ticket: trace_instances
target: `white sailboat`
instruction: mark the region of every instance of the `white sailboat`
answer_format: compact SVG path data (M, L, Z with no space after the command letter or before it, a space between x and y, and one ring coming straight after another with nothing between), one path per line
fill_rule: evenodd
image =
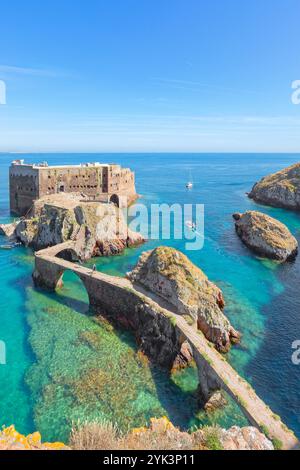
M189 172L189 180L186 184L186 188L188 189L192 189L193 188L193 184L191 176L191 172Z

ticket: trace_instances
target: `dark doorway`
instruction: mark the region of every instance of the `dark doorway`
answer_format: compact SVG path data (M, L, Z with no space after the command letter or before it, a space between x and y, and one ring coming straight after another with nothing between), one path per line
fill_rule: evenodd
M119 207L119 196L115 194L113 194L110 199L110 202L114 204L115 206Z

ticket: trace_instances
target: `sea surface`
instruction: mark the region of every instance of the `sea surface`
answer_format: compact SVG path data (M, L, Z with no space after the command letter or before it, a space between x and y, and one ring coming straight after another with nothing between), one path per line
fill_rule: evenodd
M21 433L28 433L39 429L44 440L67 440L73 423L95 420L113 421L122 430L147 424L150 417L167 415L181 429L191 429L213 423L228 427L234 424L244 425L248 423L236 405L230 399L224 410L208 415L199 409L196 397L197 373L193 366L181 371L171 374L154 366L138 351L133 337L130 333L116 329L106 322L93 317L89 311L87 295L81 281L72 273L64 273L64 286L59 292L51 294L35 290L32 283L33 256L29 249L19 247L12 250L0 250L0 340L6 344L6 364L0 364L0 426L14 424ZM300 255L294 263L280 264L258 258L243 246L235 234L232 212L256 209L282 220L300 242L300 214L255 204L245 196L254 183L263 176L300 160L300 155L290 154L40 154L24 155L0 154L0 223L9 222L8 171L10 161L17 157L30 162L46 161L50 164L69 164L92 161L113 162L128 166L135 170L137 191L141 196L140 202L148 207L152 204L204 204L205 216L205 235L203 249L194 251L186 251L186 240L150 240L142 247L127 250L120 256L97 259L97 268L111 274L123 275L134 266L141 252L163 243L184 251L215 282L223 289L226 301L226 313L232 323L243 335L241 344L233 347L227 359L253 386L259 395L300 438L300 367L292 363L292 342L300 338ZM191 191L186 190L185 185L191 174L194 186ZM5 238L0 236L0 245L6 244Z

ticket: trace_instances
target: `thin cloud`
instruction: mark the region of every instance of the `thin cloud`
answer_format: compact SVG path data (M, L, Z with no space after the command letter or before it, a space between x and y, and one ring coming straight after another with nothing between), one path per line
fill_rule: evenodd
M0 73L14 75L40 76L41 77L53 77L53 78L62 76L65 75L60 72L54 70L37 68L25 67L6 65L1 65L0 63Z
M172 86L173 88L190 90L192 91L196 91L200 89L207 88L214 90L217 90L229 92L235 92L239 91L245 93L252 93L256 94L261 92L257 90L253 90L243 89L239 90L236 88L224 87L219 85L203 83L201 82L188 80L176 79L164 78L154 77L150 79L152 80L164 84Z

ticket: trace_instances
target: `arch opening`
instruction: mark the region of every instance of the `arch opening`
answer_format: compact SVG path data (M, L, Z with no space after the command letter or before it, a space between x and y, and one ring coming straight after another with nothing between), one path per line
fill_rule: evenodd
M117 194L113 194L110 198L110 203L114 204L115 206L120 207L120 203L119 196Z
M66 260L64 261L75 262L79 262L80 259L78 255L74 249L70 248L66 248L56 254L56 257L62 259Z
M66 269L62 274L60 279L59 290L59 298L60 302L75 311L82 314L89 314L90 308L89 295L84 282L80 275L72 270Z

